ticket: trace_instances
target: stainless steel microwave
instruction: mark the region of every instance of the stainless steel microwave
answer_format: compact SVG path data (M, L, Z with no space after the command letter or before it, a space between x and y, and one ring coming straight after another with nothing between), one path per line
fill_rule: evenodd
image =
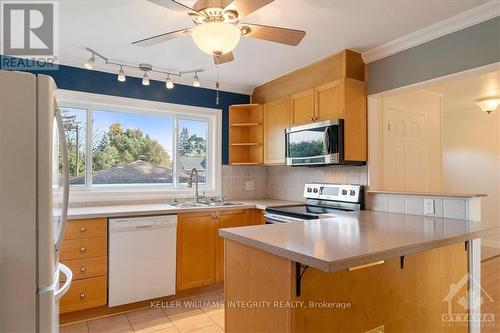
M286 165L294 166L340 164L344 164L344 132L343 134L344 126L343 119L331 120L293 127L289 128L285 130L286 153Z

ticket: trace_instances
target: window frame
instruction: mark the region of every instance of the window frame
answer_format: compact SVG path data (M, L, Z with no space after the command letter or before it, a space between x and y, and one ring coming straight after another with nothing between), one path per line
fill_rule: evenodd
M179 126L179 119L207 121L207 136L206 159L208 183L200 185L200 192L204 192L208 196L218 196L221 192L221 159L222 137L222 110L129 98L63 90L59 89L55 94L60 108L74 108L86 110L86 154L85 185L76 185L70 187L71 198L73 202L95 200L130 200L193 197L193 190L183 184L179 184L177 172L179 164L178 144ZM173 123L172 158L172 184L132 184L98 185L92 184L92 148L93 126L92 111L124 112L167 117L172 118Z

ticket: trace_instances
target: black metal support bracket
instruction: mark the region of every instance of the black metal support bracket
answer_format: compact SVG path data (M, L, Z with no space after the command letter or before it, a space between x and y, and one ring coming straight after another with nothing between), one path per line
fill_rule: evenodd
M309 267L310 266L299 264L301 263L296 262L296 272L295 276L296 280L296 295L297 297L301 296L301 281L303 276L305 272Z
M405 256L400 256L400 268L403 269L404 269L405 263Z

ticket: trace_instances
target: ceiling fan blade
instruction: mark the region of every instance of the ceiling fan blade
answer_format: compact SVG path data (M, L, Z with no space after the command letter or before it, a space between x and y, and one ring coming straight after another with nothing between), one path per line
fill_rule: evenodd
M307 33L304 31L284 28L245 23L238 26L242 29L242 36L252 37L265 40L288 45L297 46L302 40Z
M133 42L132 45L145 46L150 46L163 42L173 39L185 36L186 35L191 31L191 28L186 28L188 29L184 29L176 31L165 33L139 40Z
M249 14L261 8L274 1L275 0L234 0L225 8L228 9L236 9L240 18Z
M225 63L230 62L234 60L234 56L232 52L228 52L228 53L218 56L214 55L214 62L216 65Z
M156 4L169 9L185 14L200 15L196 11L191 8L180 3L174 0L146 0L148 1Z
M200 11L207 8L225 8L234 0L199 0L193 5L193 9L197 11Z

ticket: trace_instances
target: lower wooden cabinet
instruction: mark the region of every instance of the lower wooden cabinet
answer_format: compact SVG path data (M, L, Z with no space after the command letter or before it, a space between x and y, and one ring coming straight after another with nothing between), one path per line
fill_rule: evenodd
M61 298L60 305L60 314L106 305L107 303L107 218L101 218L99 219L86 219L69 221L64 238L60 256L61 262L70 268L73 274L73 281L67 293ZM65 282L65 277L61 275L61 283Z
M107 301L106 297L107 291L107 276L96 277L73 281L69 290L60 301L60 313L64 313L86 309L104 305L106 305Z
M215 283L215 251L216 211L206 211L208 212L190 213L178 213L177 236L177 289L181 290Z
M218 235L218 230L222 228L229 228L233 227L246 226L248 220L249 214L249 210L240 210L238 211L221 211L218 218L216 238L217 239L216 258L216 282L223 281L224 277L224 238Z
M224 245L223 238L218 235L218 230L222 228L236 227L263 223L262 211L257 209L252 210L246 209L238 210L225 210L178 214L177 239L177 289L182 290L211 284L222 281L224 277Z

